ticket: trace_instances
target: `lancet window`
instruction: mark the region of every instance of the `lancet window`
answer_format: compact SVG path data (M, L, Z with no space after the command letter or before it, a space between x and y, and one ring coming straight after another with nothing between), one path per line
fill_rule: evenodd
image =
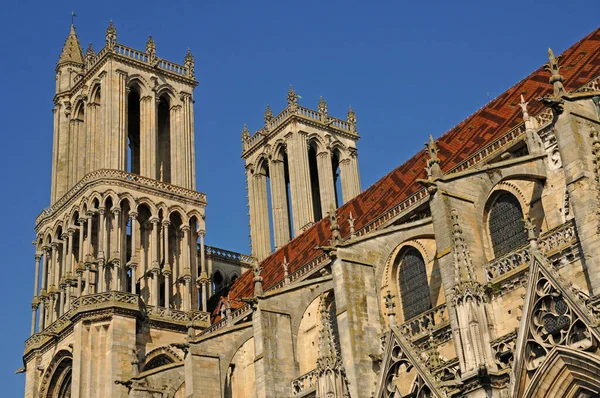
M127 107L127 134L128 140L127 157L126 161L127 169L130 173L140 174L140 92L138 87L135 86L130 89L127 99L128 100Z
M396 264L399 271L399 290L404 317L405 321L426 311L432 307L431 303L430 292L424 259L421 254L416 248L410 246L403 249L398 256L396 260Z
M523 221L523 212L520 204L517 198L513 195L507 192L501 192L495 199L490 208L488 217L490 237L495 257L500 257L526 244L527 242L527 235L524 230Z

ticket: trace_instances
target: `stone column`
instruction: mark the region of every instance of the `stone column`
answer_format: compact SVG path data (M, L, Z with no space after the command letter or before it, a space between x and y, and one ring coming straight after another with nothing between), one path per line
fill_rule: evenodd
M185 311L191 310L191 281L190 262L189 258L190 254L189 239L189 235L190 227L187 225L182 225L181 230L183 234L182 241L183 263L185 286L186 286L185 299L184 301L186 305Z
M292 132L286 136L287 141L290 181L290 185L294 231L294 236L298 236L301 232L309 223L314 222L314 215L312 203L312 193L310 189L310 174L308 160L308 149L305 134L302 132Z
M201 273L197 280L196 288L200 291L201 299L202 310L206 312L206 289L204 283L207 277L206 271L205 246L204 240L206 232L204 229L199 229L197 232L199 237L200 243L200 249L199 247L200 255L200 269Z
M131 211L130 213L131 223L131 258L130 262L131 272L131 293L137 294L136 288L137 282L136 274L136 270L138 262L137 253L137 235L139 227L137 219L139 213Z
M52 242L51 245L52 254L51 255L51 284L49 289L50 297L50 302L49 323L51 323L57 319L56 302L58 300L59 292L57 285L59 285L58 280L59 276L58 263L58 242Z
M115 207L111 210L113 217L115 233L114 245L114 249L111 256L114 260L112 267L110 280L112 289L110 290L121 290L122 286L122 281L121 281L123 273L121 267L124 262L121 262L122 242L122 232L120 214L121 210L119 207Z
M157 308L159 305L159 284L160 266L158 254L159 239L158 238L158 232L160 220L158 217L154 217L150 219L152 225L151 240L151 252L152 257L151 262L151 271L153 275L153 285L151 295L151 301Z
M163 273L165 276L165 306L168 310L170 307L171 283L172 270L170 262L169 234L170 220L163 220L162 224L163 228L163 248L164 264Z
M73 275L72 265L73 251L73 239L74 229L70 227L67 232L67 255L65 260L66 264L66 273L65 277L66 281L66 292L65 305L65 311L69 311L71 304L71 282Z
M208 283L208 298L209 298L214 294L212 281L213 269L213 265L212 258L209 258L208 262L207 263L207 269L209 282Z
M39 316L39 331L43 330L45 327L45 321L46 317L45 314L46 306L45 304L47 300L48 296L47 290L48 274L49 249L47 245L42 248L44 255L43 253L42 274L42 281L40 294L41 306Z
M333 175L331 155L329 151L324 151L317 154L316 158L317 162L319 184L322 215L325 217L326 213L336 208L336 203L334 181Z
M90 262L93 257L92 252L92 244L91 246L92 238L92 233L93 215L94 215L93 211L88 211L86 214L87 218L86 223L87 221L87 226L86 247L87 245L86 252L86 262Z
M35 332L35 327L37 310L39 306L38 290L39 280L39 272L41 256L38 252L35 255L35 269L34 292L32 305L31 334L32 336Z
M253 171L250 167L246 167L246 174L247 196L249 201L248 206L249 224L250 228L251 248L252 255L256 257L256 250L258 246L258 229L256 225L257 214L256 205L257 200L254 192Z
M156 167L153 166L156 164L156 141L157 137L156 130L156 102L153 97L148 95L141 98L140 103L140 174L149 178L156 179Z
M60 296L59 300L59 316L63 316L65 309L65 304L68 286L68 278L67 274L68 270L67 263L67 246L68 234L64 232L61 236L62 240L61 247L62 245L62 260L60 265L61 273L59 279Z
M258 171L254 173L252 180L253 184L253 190L255 197L255 213L254 222L251 228L256 228L256 241L252 242L254 256L255 255L260 261L270 254L270 229L268 211L268 204L266 180L267 176L263 171Z
M287 199L287 190L285 176L284 162L281 160L271 160L269 168L270 176L272 211L274 231L275 250L290 241L290 234L289 213Z
M106 231L105 212L105 208L100 206L99 210L99 214L98 237L98 259L105 259L105 241L106 243L105 235Z

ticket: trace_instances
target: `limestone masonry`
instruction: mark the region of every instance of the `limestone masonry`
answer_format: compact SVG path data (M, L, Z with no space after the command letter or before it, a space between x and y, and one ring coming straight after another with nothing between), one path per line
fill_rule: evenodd
M435 141L430 135L423 150L361 193L357 151L357 116L351 108L344 120L332 117L322 97L315 111L300 104L292 86L287 93L287 107L277 115L267 106L262 127L252 134L245 125L242 131L242 155L246 170L252 253L246 255L204 245L206 195L196 191L193 91L196 86L194 57L188 50L182 65L160 58L151 36L142 52L118 43L116 27L111 22L106 31L106 44L97 54L91 45L84 54L73 25L56 66L51 204L36 219L35 275L30 337L26 340L22 371L26 376L25 397L56 398L149 397L317 397L321 398L538 397L593 398L600 394L600 28L557 57L549 50L547 63Z

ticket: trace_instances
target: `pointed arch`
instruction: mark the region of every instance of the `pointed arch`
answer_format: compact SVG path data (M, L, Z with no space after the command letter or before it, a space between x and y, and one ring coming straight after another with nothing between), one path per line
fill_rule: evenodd
M487 224L487 228L493 253L496 258L500 257L514 250L527 244L527 234L524 229L523 223L524 213L521 203L517 197L508 191L502 190L498 190L491 196L486 205Z
M573 398L586 397L582 393L588 392L590 397L600 393L600 357L591 353L580 351L567 347L557 346L551 351L546 360L533 377L524 393L523 398L549 398L559 396L569 398Z

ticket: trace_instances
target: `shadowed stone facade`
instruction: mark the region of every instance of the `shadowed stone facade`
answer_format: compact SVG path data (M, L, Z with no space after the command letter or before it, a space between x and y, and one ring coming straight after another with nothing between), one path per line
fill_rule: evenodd
M430 137L423 150L361 194L356 153L356 115L350 109L346 122L329 116L323 98L315 111L302 107L292 87L288 93L288 105L277 117L267 108L264 127L253 135L244 127L242 140L248 187L252 256L204 245L206 195L195 191L193 90L196 85L193 56L188 52L182 66L159 58L152 37L143 52L118 44L112 22L106 32L106 46L96 54L91 47L83 54L73 26L57 65L51 206L38 215L31 334L24 346L25 397L378 397L554 397L591 398L600 394L600 52L600 30L591 33L557 59L549 49L548 63L437 140Z

